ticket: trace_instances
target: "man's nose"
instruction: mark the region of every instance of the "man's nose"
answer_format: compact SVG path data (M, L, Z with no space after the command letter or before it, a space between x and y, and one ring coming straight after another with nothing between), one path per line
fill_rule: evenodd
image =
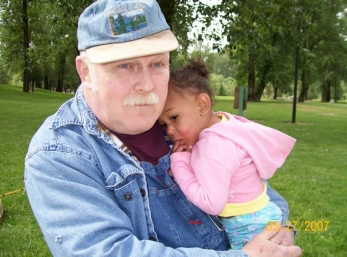
M149 92L153 91L154 87L153 79L151 73L149 69L144 69L139 72L138 73L138 82L136 85L136 91L145 92Z

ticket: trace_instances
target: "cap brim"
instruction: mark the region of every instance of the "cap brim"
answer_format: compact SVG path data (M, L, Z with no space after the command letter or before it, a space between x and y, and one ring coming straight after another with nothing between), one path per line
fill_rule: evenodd
M106 63L120 60L133 58L168 52L178 49L178 42L171 30L165 30L161 32L141 39L139 39L124 43L110 44L102 45L86 49L86 53L89 60L93 63Z

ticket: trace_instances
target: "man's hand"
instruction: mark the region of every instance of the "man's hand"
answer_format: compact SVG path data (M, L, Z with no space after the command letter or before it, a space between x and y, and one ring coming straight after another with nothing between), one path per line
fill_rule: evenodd
M271 238L270 241L280 245L287 246L294 245L294 232L288 227L282 227L280 231Z
M302 251L300 247L292 245L294 241L293 236L290 231L286 231L287 230L284 228L278 231L272 230L271 231L264 229L261 233L257 235L249 242L242 248L250 257L298 257L302 255Z

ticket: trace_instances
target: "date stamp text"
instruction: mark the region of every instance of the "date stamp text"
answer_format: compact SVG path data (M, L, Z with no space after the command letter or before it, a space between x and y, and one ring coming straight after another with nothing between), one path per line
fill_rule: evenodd
M290 220L286 221L281 224L278 222L270 221L266 223L266 229L269 231L279 231L282 227L286 227L284 228L289 231L290 230L290 226L294 228L296 231L315 232L320 232L327 231L330 221L323 220L319 220L315 221L316 220L308 221L310 220L294 221L288 221Z

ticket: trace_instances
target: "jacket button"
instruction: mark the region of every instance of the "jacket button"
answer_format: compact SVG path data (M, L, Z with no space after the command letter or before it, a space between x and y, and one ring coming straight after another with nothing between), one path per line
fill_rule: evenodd
M127 194L123 194L125 195L123 196L126 201L130 201L132 198L132 194L130 193L125 193Z
M150 238L149 236L149 240L153 241L157 241L156 240L155 238L151 236Z
M146 191L144 189L140 189L141 196L144 197L146 195Z

